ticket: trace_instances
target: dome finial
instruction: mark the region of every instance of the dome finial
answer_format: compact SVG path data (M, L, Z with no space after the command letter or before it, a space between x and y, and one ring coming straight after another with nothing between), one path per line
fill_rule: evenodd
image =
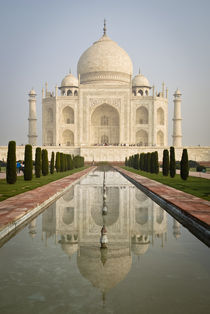
M104 26L103 30L104 34L102 35L106 36L106 29L107 31L106 26L106 19L104 19Z

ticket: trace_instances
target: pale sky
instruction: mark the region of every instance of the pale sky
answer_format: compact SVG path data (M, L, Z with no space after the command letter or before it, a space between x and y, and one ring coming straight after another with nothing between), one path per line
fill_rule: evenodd
M82 53L103 35L103 19L107 19L107 33L110 38L118 43L129 55L133 61L134 75L138 73L138 68L159 91L163 80L169 90L169 146L172 142L173 94L178 87L182 94L182 113L183 145L210 145L210 85L209 81L210 71L210 0L204 0L152 0L148 1L134 0L76 0L33 0L0 0L0 110L0 145L7 145L9 140L15 140L18 145L27 143L28 125L28 92L33 87L37 94L38 144L41 145L42 138L41 129L41 90L47 80L50 91L54 89L56 84L60 85L62 80L71 67L72 74L77 75L77 63Z

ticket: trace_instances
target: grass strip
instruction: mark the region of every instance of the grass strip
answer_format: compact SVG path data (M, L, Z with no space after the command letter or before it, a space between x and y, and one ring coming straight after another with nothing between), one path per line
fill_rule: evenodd
M169 176L163 176L162 173L156 174L152 174L144 171L138 170L128 167L121 167L124 169L148 178L159 182L163 184L174 188L198 197L206 200L210 201L210 181L209 179L201 178L191 176L190 175L186 181L181 179L180 175L178 173L173 179Z
M35 175L33 177L31 181L24 181L24 177L22 176L18 176L15 184L8 184L5 179L0 179L0 201L2 201L6 199L11 197L42 186L54 181L61 179L65 177L81 171L87 168L88 167L83 167L81 168L75 168L75 169L63 172L56 172L53 174L49 174L46 176L41 176L40 178L36 178Z

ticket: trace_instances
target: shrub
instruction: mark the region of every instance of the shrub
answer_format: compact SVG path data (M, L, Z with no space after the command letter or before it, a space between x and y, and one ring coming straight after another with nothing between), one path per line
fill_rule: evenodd
M74 165L73 160L71 154L70 156L70 170L74 169Z
M25 146L25 156L24 165L25 163L24 172L24 180L32 180L33 173L33 169L32 154L32 146L28 144L26 145Z
M55 167L57 172L61 171L60 170L60 153L58 152L56 152L56 158Z
M175 152L174 147L170 147L170 177L173 178L175 177L176 171L176 165L175 156Z
M7 162L6 169L6 179L7 183L12 184L14 184L15 183L17 179L16 166L16 142L14 141L10 141L8 144Z
M162 172L164 176L168 176L169 170L169 154L167 149L166 148L163 152L163 161L162 168Z
M53 174L54 172L54 153L53 151L51 155L50 168L50 173Z
M39 147L36 148L35 157L35 176L38 178L40 178L41 174L42 165L41 152L41 148Z
M180 175L183 180L187 180L188 176L189 176L189 172L188 157L187 149L183 149L181 162L180 163Z

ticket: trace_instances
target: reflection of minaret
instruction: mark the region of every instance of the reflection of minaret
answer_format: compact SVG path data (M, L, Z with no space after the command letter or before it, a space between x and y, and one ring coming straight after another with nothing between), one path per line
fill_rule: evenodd
M36 231L36 217L34 220L33 219L29 225L28 224L29 232L30 235L33 239L35 237L37 232Z
M180 228L180 224L177 220L173 219L173 234L176 239L178 239L180 237L181 233Z

